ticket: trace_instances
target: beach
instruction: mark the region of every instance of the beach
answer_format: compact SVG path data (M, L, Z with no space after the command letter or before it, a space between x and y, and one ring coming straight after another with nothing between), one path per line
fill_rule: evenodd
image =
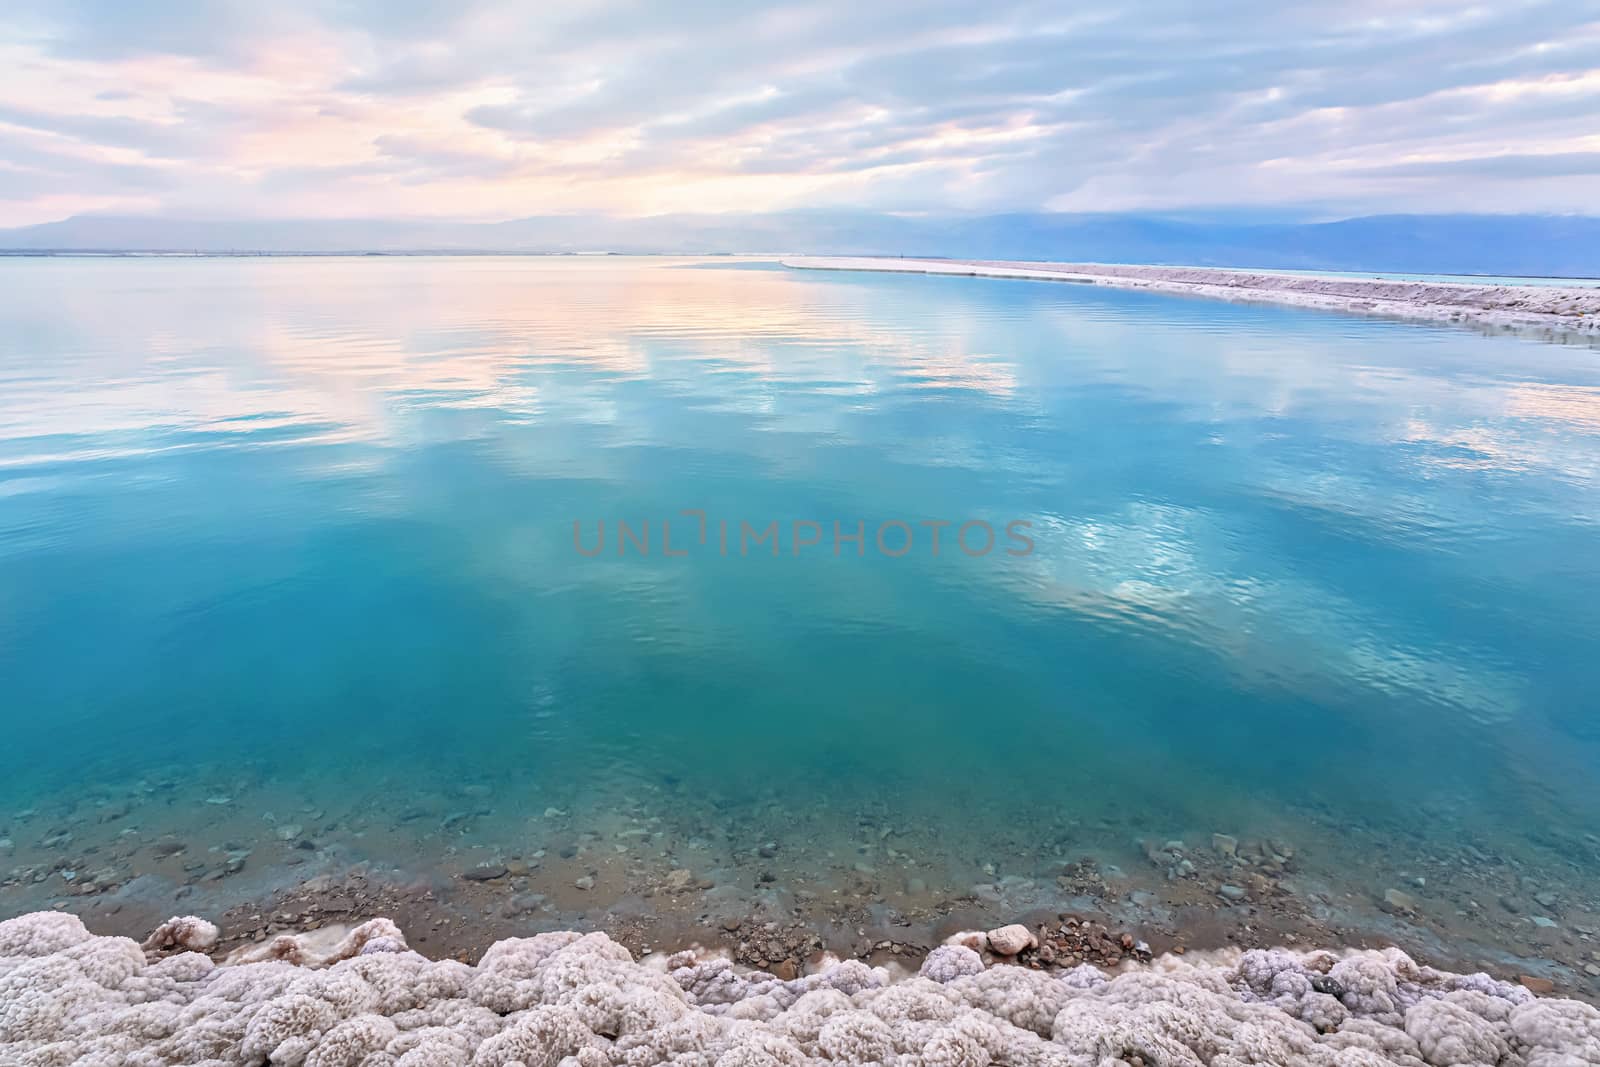
M1558 338L1600 336L1600 284L1528 286L1324 277L1301 274L1196 267L859 257L788 257L781 262L794 269L912 273L1070 282L1235 301L1262 302L1419 321L1461 323L1494 330L1528 331Z

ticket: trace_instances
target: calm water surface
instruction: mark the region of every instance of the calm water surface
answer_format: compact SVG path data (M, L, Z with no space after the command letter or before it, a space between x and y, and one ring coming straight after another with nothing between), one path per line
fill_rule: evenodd
M1112 834L1351 828L1410 836L1373 862L1404 870L1418 833L1498 852L1581 843L1600 811L1600 353L1466 331L1093 288L992 280L799 272L752 264L604 258L319 258L0 261L0 685L6 756L0 822L20 844L49 828L6 819L162 785L166 806L127 825L147 838L232 804L252 806L226 833L270 870L272 835L249 791L319 815L346 794L395 817L431 797L488 797L476 848L551 805L581 821L626 809L662 834L774 841L855 863L863 811L876 812L893 861L969 885L986 862L1025 874L1072 849L1071 827ZM989 522L998 542L987 556L931 550L925 521ZM739 522L780 525L781 553L738 549ZM907 523L912 549L890 558L873 543L881 523ZM617 551L617 522L650 529L649 555ZM866 528L865 554L833 550L833 522ZM1032 553L1007 555L1009 521L1027 521ZM822 544L793 552L794 522L818 522ZM662 555L663 522L683 556Z

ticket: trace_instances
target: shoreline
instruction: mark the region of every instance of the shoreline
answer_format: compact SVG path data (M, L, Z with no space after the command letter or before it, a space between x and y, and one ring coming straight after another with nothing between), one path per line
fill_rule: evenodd
M1482 285L1465 283L1351 279L1221 268L1008 261L899 259L879 257L785 257L780 264L789 269L901 273L1065 282L1241 302L1267 303L1413 321L1474 326L1498 332L1532 333L1550 340L1600 340L1600 287Z
M706 945L747 966L799 969L819 951L870 962L913 963L958 930L1076 918L1103 928L1117 947L1123 934L1162 952L1312 945L1401 949L1434 966L1548 980L1562 994L1600 1002L1600 897L1582 873L1600 853L1600 836L1543 839L1523 847L1419 836L1396 824L1351 824L1343 812L1312 806L1277 821L1219 817L1209 825L1073 814L1008 830L985 822L963 835L915 811L861 799L816 811L777 804L782 823L766 817L767 802L637 783L631 806L608 790L529 794L513 783L454 778L362 795L330 777L289 782L232 765L225 775L190 766L187 781L142 780L0 816L0 918L41 910L71 912L96 930L140 937L177 911L217 921L230 947L384 914L409 931L412 946L429 955L472 960L496 939L560 929L602 930L637 953ZM1118 947L1099 956L1114 964L1129 954Z
M1444 970L1484 972L1505 983L1522 982L1588 1003L1600 1003L1600 955L1589 927L1571 917L1515 947L1479 927L1483 913L1449 915L1393 889L1377 910L1304 885L1280 884L1271 873L1225 863L1211 850L1172 851L1151 843L1152 863L1167 865L1161 878L1131 880L1120 868L1085 861L1065 867L1048 894L997 887L950 894L934 888L921 906L884 898L876 886L867 883L804 907L787 895L771 899L679 870L656 869L641 881L607 879L595 885L584 864L540 870L516 859L479 864L463 856L448 869L384 867L332 848L297 867L248 868L222 881L188 875L179 881L153 870L114 887L77 887L82 895L15 893L28 879L10 879L9 915L40 909L75 916L99 932L140 939L175 912L197 914L219 925L218 956L249 952L283 937L346 930L377 915L392 919L411 934L410 947L433 958L475 963L494 941L564 930L604 933L639 957L689 950L716 952L740 966L796 975L828 958L915 969L932 950L963 931L1017 924L1071 933L1052 969L1090 964L1109 969L1158 957L1316 946L1343 951L1397 950Z

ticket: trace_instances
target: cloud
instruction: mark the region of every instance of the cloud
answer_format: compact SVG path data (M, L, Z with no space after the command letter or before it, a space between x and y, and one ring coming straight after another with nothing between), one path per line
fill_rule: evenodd
M153 168L171 176L160 203L171 214L201 208L252 215L361 214L503 217L564 211L636 213L829 206L930 211L1254 208L1267 211L1592 210L1600 107L1600 3L1592 0L1521 0L1469 8L1451 0L1354 0L1333 9L1244 0L1220 8L1158 0L1102 8L1018 0L881 0L877 3L600 0L582 5L401 0L18 0L0 36L0 127L42 149L98 152L105 170L62 172L105 194L149 195ZM46 208L10 181L0 222L39 221Z
M1576 175L1600 177L1600 150L1581 152L1563 152L1531 154L1503 154L1471 158L1412 162L1366 169L1368 174L1429 180L1441 177L1460 176L1518 179Z

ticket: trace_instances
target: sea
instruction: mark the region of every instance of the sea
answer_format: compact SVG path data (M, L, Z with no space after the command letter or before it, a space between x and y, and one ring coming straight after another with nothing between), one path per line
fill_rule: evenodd
M752 258L458 256L95 258L0 259L0 914L58 906L131 927L154 916L248 906L320 876L424 887L437 908L511 924L592 925L669 913L688 927L731 913L935 938L951 924L1082 908L1180 939L1188 928L1295 922L1303 937L1387 939L1422 953L1583 973L1600 899L1600 351L1590 346L1308 310L1028 281L795 270Z

